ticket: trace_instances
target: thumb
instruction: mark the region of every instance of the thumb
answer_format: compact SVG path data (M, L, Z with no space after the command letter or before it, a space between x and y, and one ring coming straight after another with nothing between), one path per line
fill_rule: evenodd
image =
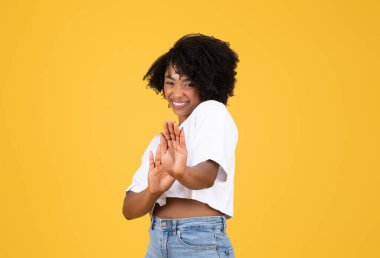
M153 154L151 150L149 153L149 171L152 171L154 168Z
M180 147L186 149L185 135L184 128L182 128L180 132Z

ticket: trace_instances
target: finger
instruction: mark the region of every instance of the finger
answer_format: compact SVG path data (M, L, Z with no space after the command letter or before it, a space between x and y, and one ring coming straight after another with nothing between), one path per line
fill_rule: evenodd
M168 147L168 142L165 137L163 133L161 133L160 136L160 151L161 153L165 153L167 151Z
M170 140L170 134L169 130L168 123L166 120L164 123L164 131L163 129L164 136L166 140Z
M161 161L161 156L160 143L157 147L156 152L155 161L155 165L156 167L160 166L161 162L160 159Z
M168 127L170 135L170 139L173 140L175 140L175 136L174 131L173 122L170 120L168 123Z
M171 142L171 146L170 144L171 149L175 151L178 150L179 146L179 139L178 137L178 141L174 141L173 139Z
M169 149L170 153L174 155L175 151L177 151L177 146L175 141L170 141L168 151Z
M182 128L180 134L180 147L186 149L185 135L184 128Z
M180 132L179 127L176 121L175 123L174 121L173 126L175 137L175 142L176 140L179 144L180 136Z
M168 141L168 147L169 149L173 149L173 141L169 140L171 141Z
M149 153L149 171L152 171L154 168L153 154L151 150Z

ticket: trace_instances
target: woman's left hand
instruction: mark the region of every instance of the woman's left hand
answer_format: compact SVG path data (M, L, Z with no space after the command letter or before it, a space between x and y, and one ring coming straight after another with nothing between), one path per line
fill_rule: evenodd
M187 151L185 141L185 136L183 128L180 131L178 124L170 120L169 120L164 123L164 132L160 135L161 157L161 163L167 172L169 174L175 178L180 178L184 174L186 170L187 156Z

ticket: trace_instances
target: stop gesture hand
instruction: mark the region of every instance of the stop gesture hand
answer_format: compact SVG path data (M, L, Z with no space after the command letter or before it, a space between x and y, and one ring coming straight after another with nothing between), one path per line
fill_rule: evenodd
M169 120L164 123L164 129L160 136L161 156L161 163L165 170L172 176L177 179L182 177L186 170L187 156L187 152L185 140L185 134L183 128L180 131L178 124L172 121L173 120Z
M148 184L148 188L150 193L154 195L160 195L164 192L168 190L173 184L175 180L172 176L168 174L162 166L161 163L161 157L160 145L157 146L156 153L155 160L154 160L152 151L149 154L149 161Z

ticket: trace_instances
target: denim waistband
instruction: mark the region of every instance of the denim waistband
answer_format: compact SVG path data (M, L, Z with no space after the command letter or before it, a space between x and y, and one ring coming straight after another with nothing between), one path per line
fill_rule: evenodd
M213 216L199 217L195 217L176 219L172 219L160 218L153 214L151 218L151 225L150 225L152 229L156 228L165 231L175 231L178 229L199 229L203 228L212 229L219 229L224 233L226 229L226 216Z

